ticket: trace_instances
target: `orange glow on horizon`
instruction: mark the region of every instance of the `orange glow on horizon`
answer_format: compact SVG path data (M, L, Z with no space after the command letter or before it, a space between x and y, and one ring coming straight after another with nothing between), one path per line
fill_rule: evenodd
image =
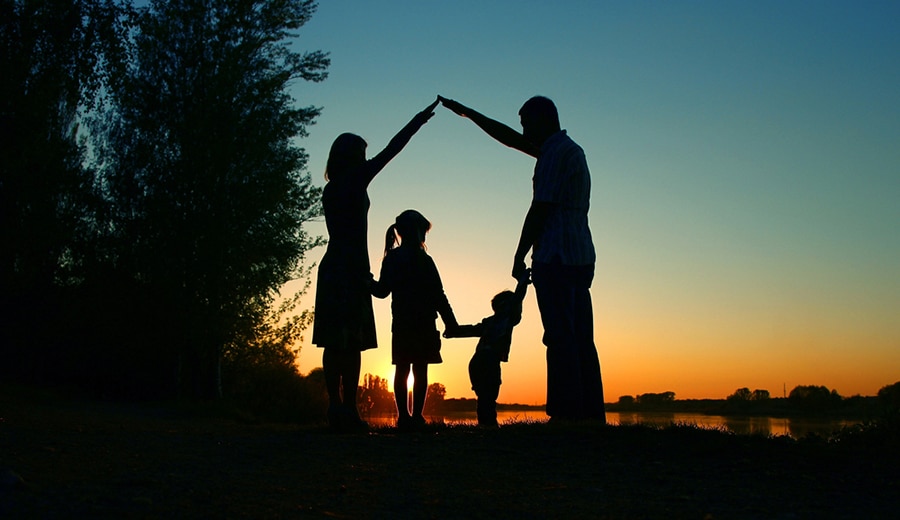
M620 397L673 391L678 399L723 399L739 388L768 390L772 396L780 396L799 385L824 385L843 396L875 395L880 388L900 381L900 349L895 340L899 335L897 325L875 325L892 322L890 309L877 308L872 312L842 316L838 310L824 307L821 301L814 305L784 301L768 302L769 295L762 288L759 303L749 293L731 301L720 295L671 295L665 286L618 286L622 282L599 273L592 288L595 318L595 340L599 354L606 402L616 402ZM460 323L476 323L491 313L490 300L496 292L513 287L505 257L487 266L438 241L428 249L439 268L449 300ZM541 338L543 330L532 287L524 300L523 320L514 330L509 363L503 363L499 402L540 405L546 402L546 357ZM444 384L447 398L475 398L468 377L468 365L478 338L442 339L442 363L429 366L429 383ZM392 392L395 368L391 363L391 328L390 299L373 299L379 347L362 353L361 377L368 373L386 380ZM313 345L303 344L297 364L303 374L321 365L321 351ZM381 266L373 259L373 272ZM314 295L315 274L309 299ZM865 345L866 349L854 349L853 345ZM438 330L445 328L438 318Z

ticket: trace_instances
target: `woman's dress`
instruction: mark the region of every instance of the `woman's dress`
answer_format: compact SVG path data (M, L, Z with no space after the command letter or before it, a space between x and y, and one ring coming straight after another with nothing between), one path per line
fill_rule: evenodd
M323 189L322 203L329 237L326 252L319 265L312 342L319 347L361 351L377 347L374 313L368 283L370 272L367 241L367 215L370 204L366 189L373 176L365 172L350 172L339 179L329 181Z

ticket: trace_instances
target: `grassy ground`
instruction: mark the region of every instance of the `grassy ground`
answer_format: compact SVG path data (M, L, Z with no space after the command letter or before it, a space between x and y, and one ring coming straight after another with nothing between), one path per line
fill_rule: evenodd
M739 436L688 427L657 429L635 426L511 424L496 430L432 425L418 433L401 433L387 427L360 434L332 434L323 426L246 424L221 411L214 413L173 405L115 405L76 400L26 398L0 394L0 518L601 518L611 519L658 518L727 519L896 518L900 504L900 479L897 443L865 435L849 436L839 442Z

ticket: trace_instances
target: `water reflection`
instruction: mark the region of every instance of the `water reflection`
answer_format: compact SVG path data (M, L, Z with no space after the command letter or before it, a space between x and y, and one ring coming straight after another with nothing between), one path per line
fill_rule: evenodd
M757 416L722 416L691 413L653 412L606 412L607 423L617 425L643 424L658 427L665 427L675 424L727 431L741 435L786 436L798 439L811 435L817 435L826 438L845 427L855 425L856 421L833 419L809 418L788 418ZM548 417L542 410L532 411L498 411L498 419L501 424L547 421ZM475 412L456 412L438 417L429 417L429 422L442 422L449 425L467 424L472 425L477 424ZM367 421L374 426L392 426L395 421L394 417L368 417Z
M607 412L607 422L611 424L635 424L640 423L660 427L676 424L683 424L706 428L723 430L742 435L787 436L797 439L805 437L811 434L827 437L847 426L854 425L855 421L835 419L807 418L786 418L759 416L725 416L685 413L629 412Z
M774 418L753 416L748 417L728 416L723 417L724 428L734 433L744 435L762 435L764 436L773 435L773 422ZM781 428L776 427L775 431L782 431Z

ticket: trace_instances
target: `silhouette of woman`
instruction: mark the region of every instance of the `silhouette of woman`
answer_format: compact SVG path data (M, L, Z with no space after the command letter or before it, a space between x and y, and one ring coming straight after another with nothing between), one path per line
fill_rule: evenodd
M357 407L357 394L361 361L361 351L377 347L374 316L368 284L371 274L367 243L367 215L370 203L366 189L376 175L403 149L417 131L434 115L435 101L413 117L391 140L383 150L369 160L365 158L367 143L360 136L348 133L341 134L333 142L327 162L325 175L327 183L323 190L322 202L329 239L325 255L319 264L312 343L323 349L323 366L329 399L328 420L332 428L340 430L365 428L367 424L360 419Z
M431 224L422 214L414 210L406 210L397 217L394 224L387 229L385 244L385 255L382 263L380 279L372 282L372 294L380 299L392 294L392 362L396 367L394 383L394 390L398 411L398 428L405 429L425 425L423 412L428 385L428 363L442 363L440 334L436 327L436 318L439 313L446 329L456 329L458 324L444 291L438 271L433 260L425 251L425 234L430 230ZM414 377L413 404L411 414L407 404L408 378L411 365Z

